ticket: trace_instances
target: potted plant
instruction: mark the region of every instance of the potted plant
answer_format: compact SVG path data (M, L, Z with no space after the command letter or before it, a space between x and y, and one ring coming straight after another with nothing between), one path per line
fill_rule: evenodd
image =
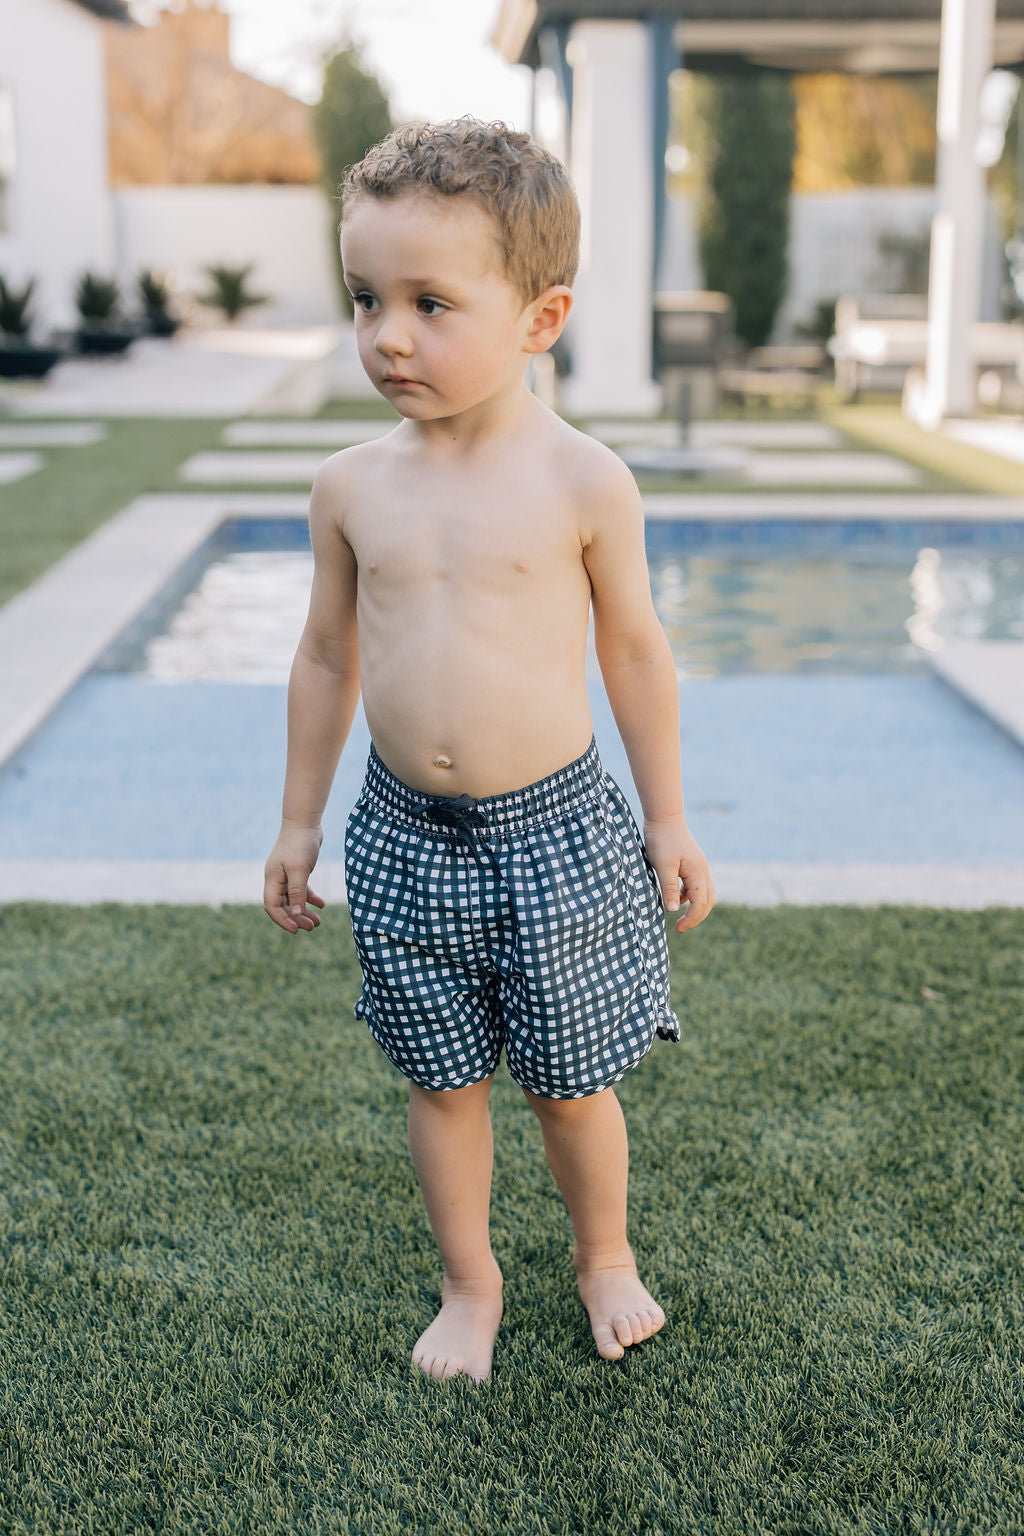
M117 281L86 272L82 275L76 288L75 299L82 322L75 335L80 353L106 355L124 352L137 335L136 329L122 319L119 309L120 291Z
M137 280L137 291L143 307L143 322L149 334L162 337L173 336L181 323L179 318L171 314L168 307L170 296L169 285L164 277L149 269L139 272Z
M20 293L0 276L0 376L42 378L64 354L61 349L51 346L35 346L28 340L33 321L30 308L30 301L36 280L30 279Z
M205 295L198 295L200 302L221 309L229 322L233 322L244 309L269 302L270 295L256 295L246 291L246 280L253 267L252 263L240 268L209 266L205 268L213 283L213 291Z

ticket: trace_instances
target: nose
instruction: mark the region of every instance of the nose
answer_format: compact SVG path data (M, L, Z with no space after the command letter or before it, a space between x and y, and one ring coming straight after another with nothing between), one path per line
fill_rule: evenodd
M396 355L409 355L411 348L408 332L396 315L380 319L374 339L374 347L385 359Z

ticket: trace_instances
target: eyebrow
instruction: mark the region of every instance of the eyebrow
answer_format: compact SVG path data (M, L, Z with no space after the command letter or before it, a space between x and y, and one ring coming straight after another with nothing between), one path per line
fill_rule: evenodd
M403 281L408 288L424 289L447 289L455 292L454 286L450 280L442 280L429 277L427 278L410 278ZM350 270L346 269L345 275L346 279L354 283L372 286L369 280Z

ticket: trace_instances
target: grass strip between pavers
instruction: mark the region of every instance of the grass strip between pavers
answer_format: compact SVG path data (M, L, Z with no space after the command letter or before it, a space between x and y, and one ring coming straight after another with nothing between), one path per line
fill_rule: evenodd
M630 1233L642 1277L668 1314L665 1329L612 1364L598 1359L572 1274L570 1219L545 1162L538 1121L501 1065L492 1094L495 1149L491 1234L507 1288L491 1383L429 1380L411 1364L411 1348L439 1305L440 1267L406 1144L406 1085L351 1010L360 982L345 908L329 907L319 932L288 938L250 908L43 907L0 909L1 1160L0 1527L7 1536L46 1532L605 1533L791 1533L1014 1533L1024 1520L1022 1241L1024 1162L1024 912L720 906L697 931L669 937L682 1043L661 1042L616 1089L631 1134Z

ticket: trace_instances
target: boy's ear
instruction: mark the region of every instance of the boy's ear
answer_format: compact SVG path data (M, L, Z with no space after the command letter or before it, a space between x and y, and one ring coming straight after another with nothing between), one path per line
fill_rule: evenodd
M524 342L524 352L535 353L546 351L554 344L566 323L573 300L572 290L567 285L552 285L534 300L531 306L532 317L527 335Z

